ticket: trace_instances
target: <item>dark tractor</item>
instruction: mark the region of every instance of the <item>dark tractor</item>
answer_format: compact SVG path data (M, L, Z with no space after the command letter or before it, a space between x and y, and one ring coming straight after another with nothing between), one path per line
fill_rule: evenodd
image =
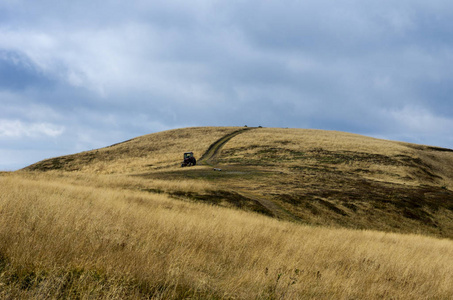
M196 164L196 160L194 156L193 157L193 152L185 152L184 155L184 159L181 165L181 167L190 166L195 166Z

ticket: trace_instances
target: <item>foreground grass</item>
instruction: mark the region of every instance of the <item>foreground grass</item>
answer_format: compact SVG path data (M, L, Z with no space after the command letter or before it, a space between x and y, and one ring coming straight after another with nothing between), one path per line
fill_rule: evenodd
M367 299L388 298L403 299L424 298L453 299L453 264L453 242L416 235L401 235L371 231L360 231L302 226L236 210L174 200L163 194L142 191L142 182L129 179L87 176L85 180L58 173L39 175L17 173L0 175L0 298L103 298L107 299L138 298L204 298L279 299L356 298ZM182 189L199 191L210 187L207 183L188 184ZM175 189L171 184L157 182L161 189Z

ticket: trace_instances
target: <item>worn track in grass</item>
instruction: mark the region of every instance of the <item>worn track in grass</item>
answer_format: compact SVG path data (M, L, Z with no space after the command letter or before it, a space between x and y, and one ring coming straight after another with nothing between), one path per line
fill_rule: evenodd
M249 130L255 129L260 127L246 127L248 128L243 128L226 135L218 140L212 144L199 160L199 164L209 165L213 165L216 161L216 159L219 155L220 151L224 145L234 137ZM277 218L285 220L298 221L299 219L292 214L288 212L278 205L275 202L256 195L252 195L251 193L240 191L239 193L245 197L251 199L260 203L264 207L270 211Z
M224 136L212 144L199 160L199 164L211 165L213 164L221 149L226 143L234 137L244 132L250 130L258 128L256 127L246 127L233 132Z

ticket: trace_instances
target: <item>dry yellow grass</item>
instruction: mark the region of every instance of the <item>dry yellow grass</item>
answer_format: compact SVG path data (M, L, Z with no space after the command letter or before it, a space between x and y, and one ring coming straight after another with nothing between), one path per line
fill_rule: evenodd
M453 152L430 151L428 146L424 146L373 138L355 134L335 131L290 129L263 128L258 130L247 131L231 140L224 148L224 152L234 151L235 158L256 157L261 160L269 152L263 152L263 148L268 149L278 149L279 158L288 158L287 162L281 159L278 166L294 166L301 163L295 159L291 152L305 154L311 151L325 151L342 154L346 153L352 155L357 154L376 155L389 158L405 156L415 159L421 159L430 165L441 178L436 178L435 184L442 184L453 190ZM433 184L432 180L418 175L414 180L408 180L407 176L413 176L413 171L410 167L401 165L392 165L388 163L381 163L371 160L349 159L339 163L335 163L336 167L343 170L352 170L361 169L372 170L371 178L389 182L402 183L413 185L426 184ZM317 160L311 157L307 157L305 164L320 164Z
M158 170L178 167L182 161L183 153L187 151L193 151L196 157L200 157L212 143L225 135L238 129L238 127L195 127L182 129L170 130L147 135L136 138L108 147L81 153L60 158L47 160L38 164L40 169L61 169L67 171L75 171L94 174L125 174L141 172L150 172Z
M216 172L206 165L180 169L179 165L184 151L194 151L198 159L215 141L241 128L237 127L209 127L172 130L141 137L109 147L41 162L27 169L47 171L0 173L0 298L29 298L33 299L86 298L120 299L128 298L179 299L183 298L242 299L453 299L453 266L453 211L451 207L453 182L453 152L438 148L376 139L340 132L292 129L262 128L245 131L228 141L211 163L222 168L222 172ZM294 222L285 222L242 210L221 208L217 205L268 213ZM397 234L392 232L421 234Z
M362 169L373 171L361 176L365 178L408 185L433 184L441 185L453 190L453 152L436 151L431 147L372 138L360 135L334 131L299 129L261 128L245 131L231 140L222 148L223 158L219 163L228 163L238 160L242 163L262 161L271 165L274 161L266 158L269 154L277 155L278 168L288 168L300 166L302 157L306 166L320 165L320 161L314 153L341 155L343 157L333 157L336 168L347 171ZM193 151L199 159L212 143L224 136L242 128L238 127L195 127L165 131L143 136L108 147L59 158L50 159L30 167L27 169L49 170L58 169L68 171L75 171L93 174L136 174L148 172L173 171L177 170L182 159L182 152ZM417 172L411 164L393 163L381 159L423 161L438 177L433 178Z
M26 169L68 171L79 176L79 181L92 180L108 185L106 181L122 181L131 188L162 192L181 199L205 201L229 207L239 207L275 216L279 218L309 224L364 229L373 229L404 233L418 233L453 238L453 213L451 201L453 197L453 151L432 147L378 139L343 132L315 130L267 128L256 128L241 132L219 148L220 153L208 161L224 171L215 174L208 165L181 169L179 165L183 151L193 150L198 160L213 142L244 127L198 127L174 130L143 136L106 148L40 162ZM116 175L97 179L96 175Z
M168 298L271 299L334 299L386 299L449 299L453 297L453 264L453 242L416 235L399 235L380 232L310 227L279 221L255 214L196 203L183 202L171 199L165 195L131 190L128 183L125 187L121 181L91 178L81 185L82 179L55 173L42 178L32 174L4 174L0 178L0 298L99 298L112 299L135 298Z
M102 174L94 174L78 172L47 171L49 172L18 172L9 174L20 174L21 178L42 181L50 181L54 183L62 183L66 185L85 186L91 186L99 188L106 188L112 190L126 190L152 192L174 192L201 193L217 188L214 184L205 180L198 179L172 180L173 179L162 180L156 179L150 180L137 176L128 176L117 174L112 174L108 175Z

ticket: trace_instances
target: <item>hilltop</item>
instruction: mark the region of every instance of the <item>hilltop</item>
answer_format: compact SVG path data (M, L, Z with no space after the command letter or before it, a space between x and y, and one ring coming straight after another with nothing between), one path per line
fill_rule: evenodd
M164 193L176 199L203 202L254 211L281 219L305 224L362 229L371 229L405 233L420 233L449 238L453 238L453 150L442 148L377 139L343 132L298 129L226 127L201 127L171 130L143 136L104 148L72 155L49 159L27 167L25 171L61 171L79 174L105 174L143 179L141 189L153 193ZM183 182L188 180L210 184L208 188L189 192L178 189L175 185L170 189L154 188L152 182ZM193 151L199 162L197 166L188 168L179 168L184 151Z

